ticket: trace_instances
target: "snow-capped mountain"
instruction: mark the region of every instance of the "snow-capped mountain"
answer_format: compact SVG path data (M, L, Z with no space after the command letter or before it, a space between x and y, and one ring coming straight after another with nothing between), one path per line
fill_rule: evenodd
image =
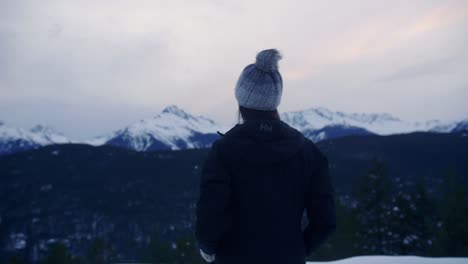
M70 143L69 139L60 133L59 133L48 127L42 125L38 125L28 130L8 126L2 122L0 122L0 155L4 154L8 154L20 151L32 149L47 145L53 144Z
M328 125L318 129L306 129L300 130L306 137L310 139L314 142L317 142L322 140L329 139L346 136L353 135L365 135L374 134L367 130L359 127L350 126L346 125Z
M179 107L173 105L167 107L158 115L152 118L142 120L125 128L108 135L86 142L94 145L107 144L124 147L140 151L145 151L163 149L179 149L209 147L218 136L215 131L225 132L231 128L216 123L212 120L202 116L192 116ZM458 123L444 123L437 120L432 120L425 122L413 123L405 121L386 113L379 114L351 113L335 112L321 107L319 108L310 108L303 111L286 112L281 114L282 120L299 130L307 137L316 142L321 140L351 135L362 135L375 134L384 135L404 133L419 131L450 132L456 127Z
M173 150L191 148L201 148L210 146L213 141L218 137L217 131L225 131L227 128L217 124L212 120L202 116L194 116L187 113L182 109L174 105L167 107L159 114L152 118L144 119L125 128L115 132L104 142L106 144L123 147L139 151L145 151L161 149L169 149ZM101 141L106 139L105 135Z
M320 108L310 108L303 111L295 111L283 113L281 116L282 120L301 131L317 131L329 126L340 126L344 129L351 128L359 128L370 133L382 135L398 134L419 131L450 132L456 125L456 123L443 123L437 120L432 120L424 122L409 122L405 121L386 113L377 114L357 113L345 113L338 111L332 111L321 106ZM350 134L356 134L354 132Z
M446 132L448 131L453 133L465 131L468 131L468 119L466 119L462 121L449 124L439 129L442 130L439 132ZM439 127L438 127L433 131L437 131L438 132Z
M231 128L221 125L206 117L191 115L175 105L167 106L160 114L153 117L141 120L124 128L105 135L84 141L70 141L64 136L44 126L36 126L29 130L9 127L0 122L0 154L7 154L51 144L66 143L82 143L97 146L108 144L138 151L147 151L164 149L171 150L209 147L219 136L216 131L224 133ZM427 131L443 133L464 131L468 130L468 119L456 122L443 122L436 120L431 120L423 122L411 122L405 121L386 113L346 113L338 111L332 111L326 108L320 107L297 111L285 112L281 114L281 119L315 142L322 140L351 135L363 135L372 134L385 135L406 133L418 131Z
M80 143L89 145L94 146L99 146L107 144L105 143L107 142L118 135L117 133L121 131L115 131L115 132L108 134L103 135L95 137L94 138L83 141L76 141L73 143Z

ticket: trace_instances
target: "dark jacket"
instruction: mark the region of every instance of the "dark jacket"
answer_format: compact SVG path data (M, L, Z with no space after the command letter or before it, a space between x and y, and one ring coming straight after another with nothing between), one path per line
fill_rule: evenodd
M275 264L304 264L306 256L319 246L334 231L336 224L334 202L334 191L328 171L328 161L311 140L307 139L298 131L280 120L255 120L236 125L219 139L214 142L202 169L199 199L197 203L196 237L200 248L206 253L216 253L216 264L262 263ZM304 230L300 224L305 209L309 224Z

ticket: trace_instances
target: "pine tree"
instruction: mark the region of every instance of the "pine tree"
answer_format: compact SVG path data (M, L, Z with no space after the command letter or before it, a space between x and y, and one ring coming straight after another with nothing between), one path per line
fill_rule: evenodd
M198 249L195 242L196 241L194 236L193 235L191 236L183 237L178 239L176 243L176 248L175 252L176 258L176 263L191 264L202 264L203 262Z
M449 171L446 176L444 183L442 187L443 192L443 196L438 206L438 215L441 219L437 224L438 228L436 232L435 246L437 256L468 256L468 226L466 222L468 218L468 186L462 177L453 171Z
M60 243L53 243L50 248L48 254L45 258L41 263L44 264L69 264L73 263L73 259L71 255L68 252L68 250L66 246Z
M388 212L389 216L389 244L388 246L392 254L405 255L423 255L427 253L432 245L433 238L430 231L434 221L434 203L428 196L425 186L421 181L414 185L410 183L402 183L397 180L396 188L392 197L391 210Z
M358 239L357 249L363 254L392 254L388 247L389 233L389 221L388 217L390 197L393 187L389 178L385 167L382 161L375 159L371 170L363 178L357 195L358 199L357 205L354 212L356 215L359 227L356 235Z
M110 263L113 259L115 259L116 254L111 245L108 241L102 238L97 238L95 239L94 239L85 255L85 263L90 264L106 264Z
M15 256L11 257L8 261L7 264L27 264L28 262L17 256Z
M415 223L415 227L414 229L419 238L416 242L413 254L416 255L428 255L433 252L434 242L435 237L433 231L435 226L436 220L436 204L435 199L430 196L427 190L427 184L423 182L417 182L415 186L415 197L414 202L416 209L416 211L411 221Z
M149 243L145 251L143 258L143 262L158 263L156 264L163 263L175 263L176 255L175 257L174 250L170 244L160 239L158 232L156 227L153 227L151 232L150 239Z

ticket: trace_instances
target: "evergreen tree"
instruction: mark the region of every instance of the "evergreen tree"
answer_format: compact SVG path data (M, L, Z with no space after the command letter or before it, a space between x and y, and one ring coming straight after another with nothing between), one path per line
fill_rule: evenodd
M432 245L433 238L430 231L434 221L434 203L428 196L425 185L420 181L415 185L406 183L406 185L397 181L396 188L392 198L391 209L389 212L389 222L388 241L391 254L404 255L422 255L427 253Z
M436 220L436 204L435 199L430 196L427 190L428 186L426 183L418 181L415 186L415 195L414 202L416 210L411 220L414 224L414 232L418 235L419 239L415 241L415 245L413 255L428 255L433 252L434 242L435 237L433 231L435 226Z
M468 226L466 222L468 218L468 187L466 183L460 175L453 171L449 171L446 176L443 186L442 185L443 195L438 207L438 213L440 220L437 224L436 239L435 241L436 255L441 256L468 256Z
M95 239L94 239L85 255L85 263L88 264L106 264L110 263L113 259L115 259L116 254L111 245L108 241L102 238L97 238Z
M27 264L28 262L21 258L17 256L15 256L11 257L8 261L7 264Z
M158 233L156 228L153 227L151 232L150 239L149 243L145 251L143 258L143 262L148 262L158 264L162 264L175 263L176 257L174 253L174 249L173 249L171 244L167 242L161 240Z
M198 247L196 245L195 241L196 241L194 236L186 236L188 237L183 237L178 239L176 243L176 248L175 253L176 259L176 263L191 264L200 264L204 263L199 253Z
M357 194L358 200L354 213L356 214L358 225L357 237L358 241L357 249L364 254L391 254L388 244L389 236L389 220L388 216L390 199L390 195L393 188L385 167L383 163L375 158L372 169L363 177Z
M52 244L49 250L49 253L41 263L44 264L69 264L73 263L73 259L71 255L68 252L68 250L66 246L62 244L57 242L57 243Z

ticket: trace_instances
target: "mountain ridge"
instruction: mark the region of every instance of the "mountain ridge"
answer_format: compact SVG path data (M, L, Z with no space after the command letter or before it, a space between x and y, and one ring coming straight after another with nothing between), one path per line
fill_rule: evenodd
M53 144L70 143L81 143L95 146L106 145L111 145L139 151L147 151L164 149L171 150L194 148L203 148L210 147L212 142L218 138L217 131L226 132L231 127L219 124L213 120L202 115L192 115L176 105L168 105L159 113L154 116L142 119L122 128L100 136L85 140L70 140L62 134L46 126L37 125L29 130L18 128L9 127L0 121L0 155L7 154ZM303 133L307 137L315 142L327 139L352 135L366 135L370 134L385 135L408 133L419 131L426 131L442 133L448 133L468 130L468 118L460 121L444 122L437 120L431 120L419 122L411 122L405 121L388 113L364 113L333 111L324 107L311 107L306 109L286 112L280 114L282 120Z
M57 144L70 143L71 141L61 133L57 132L52 128L47 126L41 125L37 125L29 129L25 129L13 127L7 125L3 122L0 121L0 155L5 154L9 154L21 151L33 149L48 145Z

